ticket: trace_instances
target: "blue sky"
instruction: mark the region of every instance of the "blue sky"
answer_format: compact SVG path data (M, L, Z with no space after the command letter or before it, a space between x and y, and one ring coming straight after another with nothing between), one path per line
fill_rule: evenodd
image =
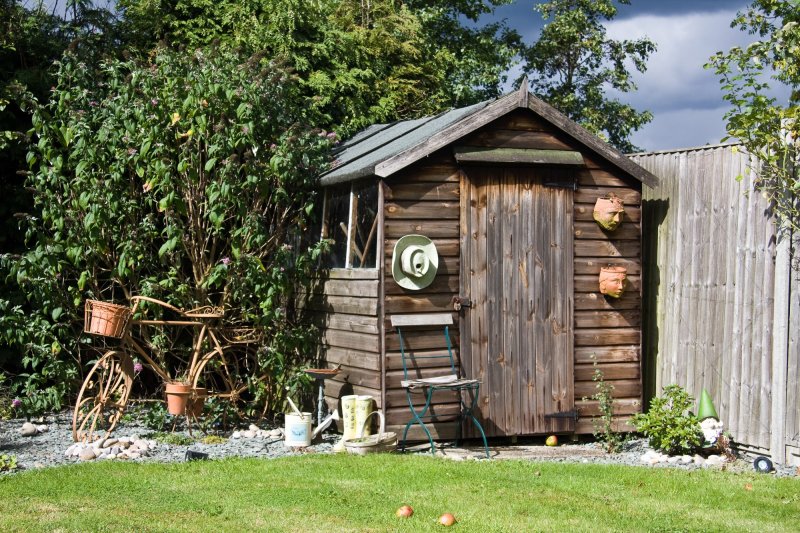
M718 80L713 73L702 68L713 53L750 42L752 36L729 27L736 13L750 4L745 0L632 0L631 5L620 5L617 17L606 25L608 36L617 39L633 39L646 36L657 43L658 49L650 58L647 72L633 76L640 90L635 93L615 95L621 100L632 105L638 110L649 109L654 115L654 120L632 136L633 143L647 150L660 150L718 143L725 134L723 116L727 108L723 100ZM518 0L514 4L498 8L494 18L504 18L523 35L526 43L532 43L537 38L543 23L541 15L533 11L535 0Z

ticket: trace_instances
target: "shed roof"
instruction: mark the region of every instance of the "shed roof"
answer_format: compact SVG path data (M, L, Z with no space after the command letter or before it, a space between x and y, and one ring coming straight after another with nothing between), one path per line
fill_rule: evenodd
M628 158L616 149L579 125L548 104L529 93L526 80L518 91L499 98L462 108L450 110L434 116L388 124L373 125L360 132L340 146L335 155L334 167L321 176L320 183L325 186L346 182L370 176L387 177L442 148L496 119L520 108L526 108L582 144L608 162L649 186L655 186L658 181L657 177Z

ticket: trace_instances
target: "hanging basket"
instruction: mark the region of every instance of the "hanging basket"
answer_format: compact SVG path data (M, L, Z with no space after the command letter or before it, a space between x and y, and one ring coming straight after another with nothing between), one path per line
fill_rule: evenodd
M121 338L124 334L131 315L129 307L110 303L93 300L86 300L85 305L85 313L84 332L92 334L117 338Z
M601 293L613 298L620 298L624 292L626 286L627 274L627 268L620 266L608 266L601 268L599 278L599 288Z
M608 231L613 231L621 224L624 207L622 199L618 197L613 193L609 193L608 195L598 198L593 211L593 218L602 228Z
M376 435L363 436L351 439L344 440L345 449L352 454L364 455L372 453L387 452L395 451L397 444L397 434L393 432L385 432L385 419L382 411L378 410L371 413L367 416L359 434L363 435L368 425L371 416L377 414L380 419L380 426L379 431Z

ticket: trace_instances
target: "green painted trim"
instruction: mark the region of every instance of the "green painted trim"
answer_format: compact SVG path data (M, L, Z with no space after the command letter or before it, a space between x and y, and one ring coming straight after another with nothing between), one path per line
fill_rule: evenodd
M550 150L519 148L457 147L453 148L456 160L460 163L512 163L554 165L583 165L584 161L581 152L566 150Z

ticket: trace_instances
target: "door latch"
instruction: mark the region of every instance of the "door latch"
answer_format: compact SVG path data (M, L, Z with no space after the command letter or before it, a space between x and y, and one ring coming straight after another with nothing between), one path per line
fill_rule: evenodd
M469 298L458 296L454 296L452 300L453 309L456 311L460 311L463 308L473 308L473 303Z

